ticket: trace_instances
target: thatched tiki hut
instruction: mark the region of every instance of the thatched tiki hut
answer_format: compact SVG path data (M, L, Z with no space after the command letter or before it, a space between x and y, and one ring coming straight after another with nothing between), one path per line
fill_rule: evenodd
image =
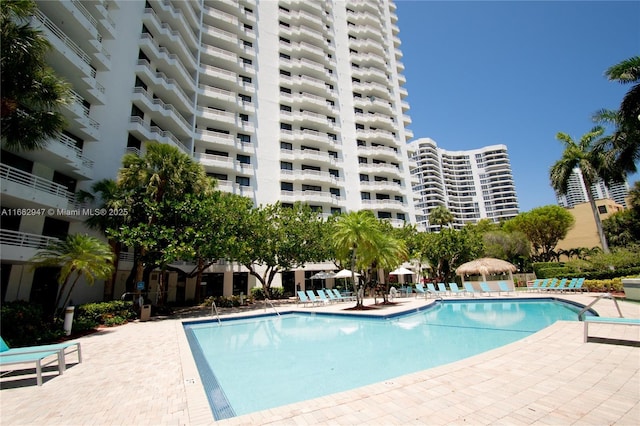
M505 280L510 288L514 289L513 275L512 274L517 271L517 267L509 262L500 259L492 258L480 258L460 265L456 270L456 274L462 277L465 275L482 275L482 281L489 283L491 288L497 288L497 281L487 281L486 276L507 273L509 274L509 280Z

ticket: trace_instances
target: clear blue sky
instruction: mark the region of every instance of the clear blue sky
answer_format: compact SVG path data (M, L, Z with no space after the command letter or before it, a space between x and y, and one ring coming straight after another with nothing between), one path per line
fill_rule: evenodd
M549 182L549 169L561 156L562 146L555 136L561 131L577 139L593 127L592 114L602 108L616 109L630 86L608 81L604 74L606 69L624 59L640 54L640 1L458 1L396 0L402 52L412 123L409 127L416 138L430 137L442 148L449 150L473 149L495 144L507 144L521 211L557 202ZM639 179L638 174L629 177L629 184Z

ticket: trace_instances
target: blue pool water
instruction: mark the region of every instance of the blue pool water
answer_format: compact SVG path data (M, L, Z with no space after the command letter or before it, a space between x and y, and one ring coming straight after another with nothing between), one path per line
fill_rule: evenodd
M221 326L216 322L186 323L185 330L215 417L221 419L249 413L355 388L459 360L521 339L544 328L558 320L576 320L579 307L552 300L498 300L494 301L446 301L426 310L385 318L360 317L353 315L340 315L297 313L224 321Z

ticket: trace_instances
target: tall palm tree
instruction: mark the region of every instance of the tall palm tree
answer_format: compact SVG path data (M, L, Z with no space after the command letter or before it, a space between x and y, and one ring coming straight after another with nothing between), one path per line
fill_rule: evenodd
M617 111L604 109L594 113L594 121L615 126L615 131L611 137L603 140L614 159L616 169L633 174L637 171L637 164L640 159L640 56L635 56L624 60L606 70L605 74L610 81L614 81L624 84L634 84L625 94Z
M53 69L46 64L45 55L51 46L42 33L29 25L29 19L36 8L35 2L31 0L0 1L1 70L1 125L2 139L7 148L15 150L31 150L43 148L49 139L58 135L65 125L65 121L58 108L70 101L69 85L56 75Z
M351 212L338 216L334 223L333 230L333 244L337 259L349 259L352 276L352 281L355 288L355 270L360 259L372 259L377 247L384 236L378 220L371 211L365 210ZM356 307L363 307L363 293L360 291L356 291Z
M69 300L75 286L81 277L84 277L88 284L92 285L96 279L108 279L114 270L112 264L114 256L109 246L94 237L81 234L68 235L66 239L54 242L46 248L37 252L35 256L30 260L34 269L42 267L60 267L58 282L60 286L54 307L54 319L61 300L65 297L61 307L65 307ZM65 290L70 283L69 290Z
M591 187L598 179L607 177L606 170L606 154L598 148L599 144L599 138L604 134L604 127L596 126L590 132L585 133L577 143L567 134L560 132L556 135L557 139L564 144L564 151L561 158L551 167L550 176L552 187L562 195L567 194L569 182L574 170L579 169L581 178L587 191L587 195L593 214L603 251L609 252L608 246L595 200L591 191Z
M448 225L453 222L454 218L453 214L444 206L440 205L430 210L429 215L429 222L433 224L439 225L441 231L443 226Z
M111 179L103 179L93 183L91 187L91 191L79 191L77 195L80 202L91 202L95 207L114 211L123 211L127 208L117 186L116 181ZM127 221L129 215L110 214L105 215L95 215L89 216L85 222L89 228L100 232L106 236L107 229L119 227L123 223ZM108 243L114 254L114 259L113 263L114 269L112 276L104 282L103 300L107 301L113 299L113 294L115 279L115 275L118 269L119 256L122 250L122 244L119 240L112 238L108 238Z

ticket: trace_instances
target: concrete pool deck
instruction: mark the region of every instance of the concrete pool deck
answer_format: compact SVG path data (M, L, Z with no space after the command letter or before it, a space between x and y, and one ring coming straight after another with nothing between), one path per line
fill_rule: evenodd
M371 425L414 424L444 425L449 424L594 424L638 425L640 418L640 347L613 343L640 340L640 327L600 324L590 327L590 335L618 340L603 343L598 340L583 343L583 324L576 322L561 321L529 337L497 349L456 362L340 393L217 422L213 418L183 330L182 322L189 319L163 319L106 329L78 339L82 343L83 363L70 365L61 377L54 368L43 373L44 386L35 386L35 374L3 377L0 395L0 424L6 425L206 425L288 424L295 425L329 424L340 425L365 424ZM418 298L399 298L396 306L362 312L386 314L420 307L434 301ZM613 301L603 299L593 307L602 316L618 316ZM550 295L588 305L599 293ZM297 308L293 305L280 310L297 309L308 311L342 311L351 302L319 307ZM640 304L618 301L625 317L640 318ZM228 314L242 316L265 312L257 311ZM518 294L518 297L543 297L536 293ZM251 383L247 383L247 393L251 396Z

